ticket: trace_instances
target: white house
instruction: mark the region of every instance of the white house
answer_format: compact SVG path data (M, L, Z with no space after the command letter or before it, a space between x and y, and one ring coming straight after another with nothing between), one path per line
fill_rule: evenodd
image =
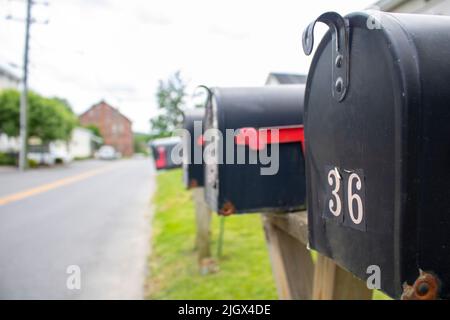
M0 133L0 152L5 153L12 152L10 153L15 153L19 151L20 143L19 138L17 137L10 137L3 133Z
M28 158L43 164L51 165L58 161L65 163L69 162L76 158L88 158L93 156L97 146L101 145L103 141L100 137L95 136L90 130L80 127L75 127L72 132L71 140L67 142L61 140L53 141L47 146L42 146L40 140L30 141L28 152ZM5 153L18 153L20 145L18 137L10 137L5 134L0 134L0 152Z
M5 64L0 64L0 90L12 88L16 89L20 86L21 79L12 69L12 68Z
M274 85L293 84L301 84L306 83L307 75L301 74L282 73L271 72L268 76L265 83L267 85Z
M89 130L85 128L81 127L76 127L72 132L72 136L71 140L69 144L69 152L72 158L85 158L93 156L95 150L95 146L102 144L102 139L96 136Z

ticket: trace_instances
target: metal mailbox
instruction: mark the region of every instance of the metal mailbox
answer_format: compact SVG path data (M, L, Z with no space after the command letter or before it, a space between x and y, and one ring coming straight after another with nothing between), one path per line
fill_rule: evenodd
M206 108L204 140L205 144L205 198L211 208L222 215L267 211L276 212L286 212L304 208L305 204L305 186L304 157L302 149L303 133L303 99L304 85L287 85L285 86L275 86L240 88L212 88ZM272 156L273 163L263 159L263 153ZM246 155L246 161L238 160L239 155ZM217 132L218 137L210 134L210 132ZM258 159L251 163L252 157Z
M183 126L185 130L182 137L183 149L183 177L186 188L200 187L204 185L203 151L203 122L205 110L201 108L197 108L189 110L184 111Z
M313 31L315 22L324 22L331 28L319 44L313 58L308 77L305 96L305 116L306 162L310 246L333 259L342 266L363 279L368 279L373 270L379 270L381 289L393 297L409 299L450 298L450 91L448 87L450 76L450 17L362 12L349 15L344 18L333 12L327 12L309 25L303 35L303 47L306 54L310 54L313 47Z
M174 168L181 167L181 161L179 161L172 156L172 151L173 153L174 148L179 147L181 143L180 137L174 136L175 137L162 138L156 139L151 142L150 145L155 163L156 170L170 169Z

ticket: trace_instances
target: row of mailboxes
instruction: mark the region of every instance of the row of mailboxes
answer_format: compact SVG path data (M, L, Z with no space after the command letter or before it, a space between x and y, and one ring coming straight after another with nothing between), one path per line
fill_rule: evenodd
M177 136L172 137L155 139L151 141L149 145L154 159L156 169L158 170L171 169L179 167L182 165L182 161L172 155L177 153L177 150L173 150L176 148L182 149L180 147L181 139Z
M450 298L450 216L450 91L447 86L450 75L450 17L378 13L375 17L367 13L356 13L343 17L329 11L307 27L303 35L303 47L306 54L311 54L314 42L313 32L316 22L324 22L330 27L314 54L306 86L280 86L253 88L212 88L206 107L203 131L205 198L211 208L224 215L246 212L280 211L287 212L304 208L307 201L310 247L334 259L339 264L362 279L367 279L370 268L374 266L380 271L381 289L393 297L399 298L404 293L420 300L435 296ZM263 164L237 164L236 154L243 153L249 158L264 149L273 150L275 145L279 150L279 166L276 175L262 175ZM234 135L226 135L226 129L234 129ZM279 129L276 139L270 130ZM225 147L232 141L231 148Z
M210 88L203 119L201 111L195 109L186 111L184 115L183 149L184 153L184 177L186 188L205 185L205 198L210 207L221 215L228 215L236 213L267 212L289 212L305 208L306 195L303 132L303 101L304 85L228 88ZM198 123L203 120L202 126Z

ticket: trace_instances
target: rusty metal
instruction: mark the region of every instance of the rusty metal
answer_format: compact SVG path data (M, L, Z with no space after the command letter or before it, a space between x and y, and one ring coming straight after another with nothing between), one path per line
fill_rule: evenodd
M224 216L228 216L234 214L235 212L235 206L230 201L226 201L223 206L220 210L219 213Z
M400 300L435 300L439 299L440 282L436 275L428 272L425 272L419 269L419 276L416 280L412 286L405 283L403 285L403 293Z
M195 188L199 186L198 181L195 179L191 179L189 183L189 188Z

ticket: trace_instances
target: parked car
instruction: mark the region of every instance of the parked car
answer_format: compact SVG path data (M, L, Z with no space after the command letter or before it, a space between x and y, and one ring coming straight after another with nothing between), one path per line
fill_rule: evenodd
M97 159L106 160L112 160L117 159L121 157L121 154L114 149L114 147L107 145L105 145L101 147L100 148L96 153L95 156Z
M56 147L51 144L49 145L32 145L28 147L28 151L27 155L28 159L35 161L38 165L53 165L58 163L65 164L71 162L72 158L67 151Z

